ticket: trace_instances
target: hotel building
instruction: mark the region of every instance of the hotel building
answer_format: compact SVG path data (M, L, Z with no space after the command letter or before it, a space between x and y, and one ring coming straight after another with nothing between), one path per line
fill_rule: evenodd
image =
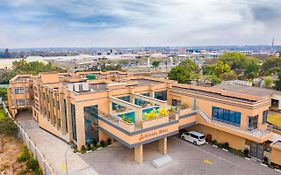
M266 155L273 163L281 165L281 145L278 139L279 135L270 131L267 125L267 117L270 104L270 98L247 95L213 88L182 84L169 80L157 78L140 76L134 76L124 72L110 71L112 72L89 72L67 73L42 73L38 76L26 75L18 75L11 79L8 91L8 104L10 112L15 119L21 111L27 109L32 109L33 117L41 128L68 142L72 142L81 148L94 142L110 139L119 142L129 148L134 149L135 162L143 163L143 145L152 142L159 142L159 151L163 154L167 154L167 138L177 134L183 130L195 130L210 136L220 143L228 142L230 147L241 150L248 148L252 156L262 160ZM148 117L150 113L154 113L154 117Z

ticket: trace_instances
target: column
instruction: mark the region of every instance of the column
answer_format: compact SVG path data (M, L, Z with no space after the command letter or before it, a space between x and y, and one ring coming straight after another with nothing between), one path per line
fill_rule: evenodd
M78 148L81 149L83 145L86 146L85 143L86 145L85 138L85 134L84 117L84 108L81 104L77 103L75 105L76 122L76 128L77 144Z
M135 104L135 95L132 93L135 93L134 87L130 87L130 103Z
M64 104L64 98L63 94L59 94L59 100L60 98L59 103L60 109L59 109L60 111L59 112L61 120L61 130L63 134L66 134L67 132L66 127L67 129L67 123L66 119L67 117L65 113L66 110L68 110L64 108L66 107Z
M166 153L167 155L167 137L164 138L159 140L159 151L160 153L165 155Z
M134 149L134 153L135 159L136 162L141 164L142 162L143 164L143 145L138 145L140 146L136 146Z
M142 127L142 123L141 125L142 121L142 108L141 107L137 107L139 108L135 109L135 122L138 127Z

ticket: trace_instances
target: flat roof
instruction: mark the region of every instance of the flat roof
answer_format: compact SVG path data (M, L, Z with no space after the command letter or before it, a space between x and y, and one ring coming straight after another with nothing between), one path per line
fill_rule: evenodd
M93 89L95 91L106 91L107 87L106 83L99 83L95 84L89 84L89 89Z
M29 76L19 76L14 80L15 82L20 81L26 81L31 77Z
M211 91L207 91L198 89L187 88L186 86L186 88L182 87L177 87L173 86L172 89L173 90L177 90L185 92L195 93L201 95L210 96L212 97L223 98L227 100L233 100L245 103L249 103L252 104L253 102L257 102L257 100L252 100L244 98L240 98L232 96L227 96L223 95L220 93L216 93Z
M237 84L229 82L224 82L218 85L214 86L214 88L230 91L244 94L256 96L263 97L268 97L273 94L277 94L281 95L281 92L271 89L269 89L257 87L250 86Z
M130 79L133 81L137 81L138 82L138 86L146 85L157 84L163 83L164 82L154 80L142 79Z

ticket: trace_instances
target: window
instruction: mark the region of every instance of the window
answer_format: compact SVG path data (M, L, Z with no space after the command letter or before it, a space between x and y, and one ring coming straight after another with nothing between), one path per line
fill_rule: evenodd
M263 124L267 123L268 111L269 110L267 110L263 112L263 116L262 123Z
M16 105L18 106L22 106L27 105L28 101L29 100L21 99L16 99Z
M75 105L71 104L71 111L72 125L73 136L73 140L77 141L76 125L76 116Z
M68 132L68 127L67 114L67 110L66 99L64 99L64 114L66 125L66 132Z
M225 109L224 109L217 107L213 107L212 110L212 117L215 121L216 120L233 125L238 126L240 126L241 114L240 112L233 111Z
M23 94L25 91L26 90L22 87L16 87L15 90L15 94Z
M258 120L258 115L254 116L249 116L248 119L248 130L251 130L249 131L256 129L257 128Z
M194 135L195 134L191 134L190 133L191 137L198 139L198 136Z
M139 106L142 106L147 104L148 102L145 101L141 99L137 98L135 98L135 104Z
M172 106L181 106L181 101L176 99L172 99Z
M130 96L125 96L117 98L120 99L124 101L130 102Z
M149 97L150 95L150 93L149 92L145 93L141 94L141 95Z
M155 98L157 99L166 101L167 99L167 91L158 91L160 92L155 92Z

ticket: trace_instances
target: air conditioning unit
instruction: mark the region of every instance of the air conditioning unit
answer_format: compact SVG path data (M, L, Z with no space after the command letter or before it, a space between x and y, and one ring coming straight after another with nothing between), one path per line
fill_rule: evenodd
M90 90L89 87L89 83L82 83L82 90L85 91L89 91Z
M75 83L74 86L74 91L79 92L80 90L80 83Z

